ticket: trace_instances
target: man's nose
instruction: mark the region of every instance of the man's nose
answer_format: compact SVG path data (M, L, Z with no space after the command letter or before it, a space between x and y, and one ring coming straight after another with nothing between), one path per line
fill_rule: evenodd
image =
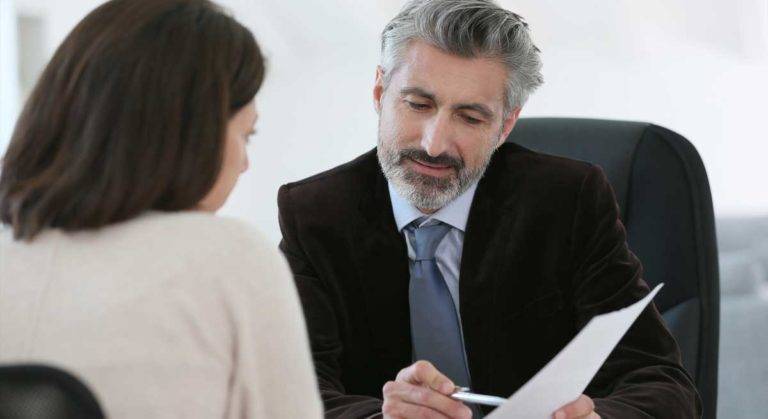
M435 157L440 155L447 151L450 147L452 132L450 124L450 116L438 114L426 127L422 140L421 145L428 155Z

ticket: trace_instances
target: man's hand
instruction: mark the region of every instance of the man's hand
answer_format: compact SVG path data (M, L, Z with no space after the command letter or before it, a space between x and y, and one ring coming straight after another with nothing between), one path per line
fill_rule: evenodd
M426 361L418 361L399 372L395 381L389 381L384 385L383 390L384 401L382 410L385 419L427 418L432 419L468 419L472 417L472 411L462 403L449 397L455 391L455 385L451 380L441 373L430 363Z
M554 419L600 419L600 417L594 410L594 404L591 398L582 394L579 398L563 406L554 413L552 417Z

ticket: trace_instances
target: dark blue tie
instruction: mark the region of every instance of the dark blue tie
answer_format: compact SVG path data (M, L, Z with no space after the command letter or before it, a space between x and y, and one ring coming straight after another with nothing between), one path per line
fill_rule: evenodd
M452 227L441 222L433 225L417 227L412 224L407 230L415 255L414 265L409 287L410 317L414 360L427 360L448 377L458 386L470 387L470 379L462 339L458 314L449 290L438 268L435 258L436 248Z

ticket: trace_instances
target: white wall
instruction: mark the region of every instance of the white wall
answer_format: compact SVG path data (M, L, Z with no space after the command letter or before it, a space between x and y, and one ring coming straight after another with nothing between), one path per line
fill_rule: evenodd
M765 100L768 95L768 0L625 0L609 1L501 0L500 4L525 16L543 53L545 84L532 98L522 114L529 116L578 116L651 121L682 133L699 149L709 174L717 215L768 214L768 191L763 185L768 176L764 161L768 151L768 136L762 120L767 119ZM378 35L385 22L399 10L401 0L224 0L236 17L253 29L269 59L267 82L258 97L261 114L259 133L250 149L251 171L244 176L222 213L243 217L261 227L275 242L279 239L275 200L277 187L346 161L375 145L376 117L372 108L370 91L378 56ZM77 0L50 3L42 0L17 0L18 7L24 12L45 14L48 24L48 49L52 51L79 18L101 1Z
M19 98L19 81L17 71L17 30L15 16L16 12L13 0L0 0L0 154L4 148L12 133L15 118L11 116L18 114Z

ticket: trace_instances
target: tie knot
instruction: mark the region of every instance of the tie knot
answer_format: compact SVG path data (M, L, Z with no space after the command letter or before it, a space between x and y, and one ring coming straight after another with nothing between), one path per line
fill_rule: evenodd
M435 253L439 244L452 227L450 225L440 222L438 223L419 227L414 225L411 226L411 243L413 247L415 255L415 260L430 260L435 259Z

